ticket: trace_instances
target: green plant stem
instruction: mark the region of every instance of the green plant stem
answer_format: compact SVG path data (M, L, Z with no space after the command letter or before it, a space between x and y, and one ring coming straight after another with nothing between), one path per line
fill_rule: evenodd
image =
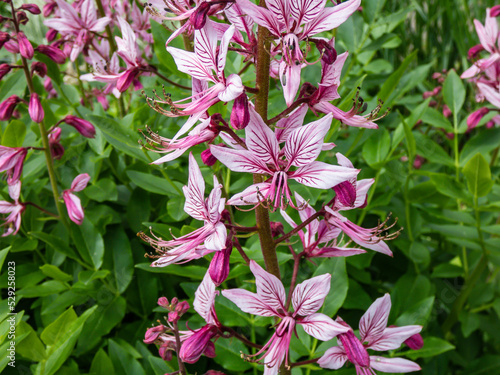
M51 186L56 207L59 217L70 234L71 232L69 223L64 215L64 211L60 202L55 171L49 143L48 136L44 122L43 120L42 122L38 123L45 155L48 173ZM36 93L30 72L27 60L21 55L22 64L30 94ZM19 28L13 3L11 1L11 9L14 21L13 22L17 33L19 33Z
M109 43L110 49L110 54L112 55L117 49L117 47L114 39L113 38L112 31L109 25L109 24L104 28L106 29L107 37ZM96 2L100 16L105 17L106 16L104 8L102 4L101 0L96 0Z
M377 184L379 180L381 172L381 169L379 169L376 174L374 183L373 184L370 189L369 194L368 192L367 202L366 206L370 206L368 205L370 204L376 189ZM358 220L357 224L360 225L362 224L365 217L368 211L369 210L364 209L361 213L361 214Z

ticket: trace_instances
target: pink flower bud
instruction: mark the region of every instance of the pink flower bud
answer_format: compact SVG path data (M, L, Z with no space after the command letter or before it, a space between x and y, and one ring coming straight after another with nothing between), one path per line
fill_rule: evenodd
M333 187L336 194L336 200L341 204L346 207L353 207L356 200L356 188L350 181L345 181Z
M14 185L19 179L23 168L23 164L27 154L27 149L22 147L12 147L0 146L0 172L5 171L8 177L6 182L10 185Z
M53 46L47 45L40 45L35 49L40 53L44 54L56 63L61 64L65 63L66 59L66 57L65 53L58 48Z
M9 64L3 63L4 64L0 64L0 80L4 78L3 77L11 71L11 68Z
M25 25L29 20L26 13L23 11L18 11L16 14L17 20L19 24Z
M176 311L172 311L168 313L168 321L171 322L177 322L180 318L179 314Z
M270 225L271 229L272 237L276 237L284 233L284 228L282 223L280 222L271 222Z
M481 44L479 44L470 48L468 52L468 59L471 60L476 59L478 55L484 48Z
M14 110L16 106L21 100L18 96L14 95L12 95L4 101L0 103L0 121L9 121L12 116Z
M229 239L226 240L225 248L221 250L216 252L210 264L209 269L209 273L212 280L216 286L220 286L227 278L230 270L230 266L229 261L232 250L232 241Z
M209 355L214 355L213 344L210 340L217 335L217 327L212 325L205 325L205 326L194 332L194 334L184 341L179 352L179 355L183 362L189 363L191 364L197 362L201 355L206 351L207 351ZM210 343L212 345L210 348Z
M90 138L94 138L95 136L95 129L94 127L89 121L81 119L77 117L72 115L69 115L64 118L61 122L65 122L67 124L74 127L79 133L85 137Z
M175 308L175 307L179 302L178 298L177 297L173 297L175 298L172 298L171 303L171 307Z
M163 325L159 325L148 329L145 334L145 337L143 341L146 344L151 344L155 342L155 340L157 340L160 335L166 331L166 327Z
M171 361L172 359L173 354L172 351L175 350L175 345L169 342L166 342L160 346L159 350L159 354L161 358L165 361Z
M42 78L46 76L47 72L47 67L44 63L37 61L36 61L31 64L31 71L32 75L34 73L38 74Z
M44 117L44 111L39 97L37 93L32 93L30 99L28 109L29 114L33 122L40 123L43 121Z
M442 110L443 115L447 118L447 117L451 116L452 112L451 111L447 105L444 105L443 108L443 112Z
M203 163L208 166L212 166L216 163L217 159L213 156L209 148L201 152L201 158Z
M498 17L500 14L500 5L494 5L490 10L490 17Z
M203 28L206 22L207 18L208 11L210 10L211 4L207 2L203 2L198 5L198 6L195 12L191 14L190 18L190 22L193 26L195 30L198 30Z
M322 56L321 58L323 62L329 65L333 64L336 61L337 57L337 53L334 47L331 46L327 41L320 39L317 43L316 41L316 46L321 54Z
M170 308L169 307L169 302L167 298L165 297L160 297L157 302L158 305L166 309Z
M2 48L4 44L10 40L10 34L6 32L0 32L0 48Z
M24 4L19 8L25 10L35 15L37 15L41 13L41 11L37 4Z
M51 152L52 157L55 159L60 159L64 154L64 148L60 143L61 128L57 127L49 133L48 139L49 137L49 145Z
M190 308L190 306L188 302L186 301L181 301L175 308L176 311L181 315L185 314Z
M210 370L203 375L226 375L223 373L218 371L212 370Z
M431 91L427 91L422 94L423 99L426 99L433 96L433 92Z
M482 108L470 114L467 119L467 126L469 130L475 128L484 116L489 113L489 109L485 107Z
M424 342L422 336L418 333L411 336L411 337L404 341L404 342L409 348L413 350L417 350L421 349L424 345Z
M57 37L58 31L54 29L49 29L46 33L46 38L48 42L51 42Z
M48 17L52 14L54 10L57 6L57 4L54 0L54 2L50 2L46 3L43 7L43 15L44 17Z
M495 126L495 122L493 121L488 121L485 126L486 126L487 129L490 129Z
M230 118L230 122L233 128L240 130L245 128L248 124L250 119L248 99L246 94L243 93L237 97L234 101L232 110Z
M354 334L352 330L347 331L349 332L342 333L337 336L340 340L343 346L347 356L350 362L357 366L364 367L370 367L370 359L367 351L363 345L360 341Z
M14 54L19 53L19 44L15 41L10 40L4 44L5 49L9 52Z
M21 55L22 56L27 59L32 59L34 55L34 50L30 42L22 31L21 31L17 34L17 38L19 46L19 51Z
M121 92L122 92L126 91L128 87L129 87L139 74L140 73L138 68L133 68L125 71L118 79L116 85L117 89Z

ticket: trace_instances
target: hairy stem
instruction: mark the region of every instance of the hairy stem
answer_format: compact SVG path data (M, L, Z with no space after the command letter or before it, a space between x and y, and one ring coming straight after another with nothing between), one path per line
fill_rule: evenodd
M176 343L176 350L177 358L179 369L179 373L182 375L187 375L186 370L184 364L181 359L179 354L181 346L181 343L179 333L178 325L176 321L174 321L173 324L174 328L173 332L175 337Z

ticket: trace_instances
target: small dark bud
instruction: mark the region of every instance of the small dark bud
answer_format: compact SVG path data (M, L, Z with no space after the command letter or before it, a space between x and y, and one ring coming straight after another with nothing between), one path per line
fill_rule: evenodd
M53 40L57 37L58 31L54 29L49 29L46 34L46 39L50 42L55 41Z
M5 32L0 32L0 48L2 48L4 44L10 40L10 36L9 33Z
M40 45L35 49L39 52L45 55L58 64L64 64L66 60L66 56L64 52L58 48L54 46L48 45Z
M18 11L16 14L17 19L19 24L25 25L29 20L26 13L23 11Z
M3 63L4 64L0 64L0 80L7 74L11 71L11 68L9 64Z
M208 148L201 153L201 158L203 163L208 166L212 166L216 163L217 159L213 156L210 150L210 148Z
M19 53L25 58L29 60L33 58L34 54L34 50L33 47L30 42L22 31L20 31L17 36L17 38L19 46Z
M490 17L498 17L500 14L500 5L494 5L490 10Z
M320 41L316 42L316 46L321 54L322 54L322 61L327 64L331 65L332 64L336 61L337 57L337 53L334 47L331 46L328 42L323 40L318 40Z
M45 17L49 17L53 12L57 5L58 4L54 1L55 2L50 2L45 4L43 7L43 16Z
M270 225L271 229L272 237L276 237L283 233L284 233L284 228L282 223L280 222L271 222Z
M191 14L190 19L190 21L193 26L196 30L202 29L206 23L208 11L210 10L211 4L207 2L202 2L197 8L195 12Z
M31 72L32 74L35 73L41 77L43 78L46 76L47 72L47 67L44 63L36 61L31 64Z
M41 13L41 11L37 4L24 4L19 8L25 10L35 15L37 15Z
M479 44L470 48L468 52L468 58L469 60L473 60L477 58L479 53L484 50L484 47L480 44Z
M245 128L248 124L250 119L248 99L246 94L243 93L237 97L234 101L232 110L230 118L230 122L233 128L240 130Z

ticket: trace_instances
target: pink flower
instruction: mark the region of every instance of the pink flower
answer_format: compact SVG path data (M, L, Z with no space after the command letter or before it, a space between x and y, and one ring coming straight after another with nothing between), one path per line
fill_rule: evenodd
M355 336L351 327L338 317L338 322L349 329L346 333L341 333L338 337L338 345L327 350L317 363L323 368L332 369L339 369L348 361L355 365L357 375L368 375L375 374L374 370L392 373L406 373L420 370L420 366L414 362L401 358L387 358L369 355L367 349L378 351L394 350L400 347L403 342L420 331L422 327L418 325L398 327L387 327L387 323L391 306L390 296L387 294L375 301L361 318L359 326L360 340Z
M68 115L60 121L65 123L75 128L79 133L85 137L90 138L94 138L95 136L95 127L88 121L77 117L72 115Z
M23 168L23 164L27 154L27 149L22 147L12 147L0 146L0 172L5 171L8 177L7 181L9 185L16 184L19 180Z
M40 101L40 99L37 93L32 93L30 97L30 99L28 109L29 114L33 122L40 123L43 121L44 117L44 111Z
M68 213L69 218L76 224L81 225L84 218L84 214L80 199L72 193L82 191L86 187L90 179L89 175L85 173L77 176L73 181L70 189L63 191L62 196L66 205Z
M277 277L267 272L251 259L250 268L255 277L257 290L256 294L243 289L231 289L222 291L223 296L235 303L242 311L255 315L280 318L280 320L272 337L264 347L252 356L256 356L266 352L263 357L265 365L264 375L276 375L283 360L288 366L288 353L291 337L297 324L302 325L304 331L318 340L327 341L342 333L347 332L348 328L344 327L322 313L316 313L323 303L330 290L331 274L326 274L315 277L298 284L293 291L291 299L294 311L290 313L285 306L286 300L286 294L284 286Z
M305 228L305 234L302 229L298 234L303 246L303 254L306 258L319 257L333 257L350 256L365 253L366 251L361 249L344 247L337 245L337 239L341 232L339 228L330 224L325 220L314 219ZM304 222L317 212L295 191L296 204L302 208L299 211L300 219ZM281 213L286 222L294 228L298 226L285 211L281 210ZM325 246L320 247L321 243Z
M193 218L205 222L202 227L186 235L170 240L164 240L153 235L154 238L149 237L142 233L139 234L143 240L154 246L160 256L156 256L157 260L150 265L156 267L164 267L170 264L181 263L200 258L209 253L222 250L226 247L227 230L221 220L221 214L224 208L225 203L225 199L221 197L221 193L222 185L219 184L217 179L214 175L214 188L207 199L204 198L205 184L201 172L193 155L189 155L189 176L188 185L183 187L186 200L183 210Z
M341 3L333 7L325 7L326 2L321 0L306 1L300 0L289 1L285 0L266 0L267 9L256 5L247 0L237 0L237 4L253 21L269 30L273 36L279 39L280 45L271 52L275 54L281 53L282 57L279 68L279 74L284 93L286 103L289 107L294 99L300 85L300 74L305 58L300 47L300 42L316 34L336 28L344 22L356 11L360 4L361 0L352 0Z
M476 127L477 125L485 115L489 113L489 108L485 107L483 107L469 115L467 119L467 124L468 130L470 130Z
M0 213L9 215L1 226L5 226L5 230L2 236L15 235L19 231L21 224L21 214L25 209L25 205L19 202L20 191L21 187L21 181L17 181L9 186L9 193L10 197L14 200L14 203L9 202L5 201L0 201Z
M251 186L241 193L234 196L227 203L232 205L261 204L272 209L285 209L288 205L297 208L292 201L287 180L292 179L304 185L320 189L328 189L348 179L354 178L358 173L357 169L331 165L321 162L315 161L321 150L325 148L323 139L330 128L332 116L328 115L319 120L304 126L300 126L300 117L296 123L290 122L295 128L289 132L285 131L273 132L264 122L254 109L250 107L250 121L245 130L247 149L233 149L212 145L211 150L213 155L230 169L237 172L255 173L269 176L269 180ZM285 147L281 151L278 143L286 141ZM326 149L330 149L332 145L326 145Z

